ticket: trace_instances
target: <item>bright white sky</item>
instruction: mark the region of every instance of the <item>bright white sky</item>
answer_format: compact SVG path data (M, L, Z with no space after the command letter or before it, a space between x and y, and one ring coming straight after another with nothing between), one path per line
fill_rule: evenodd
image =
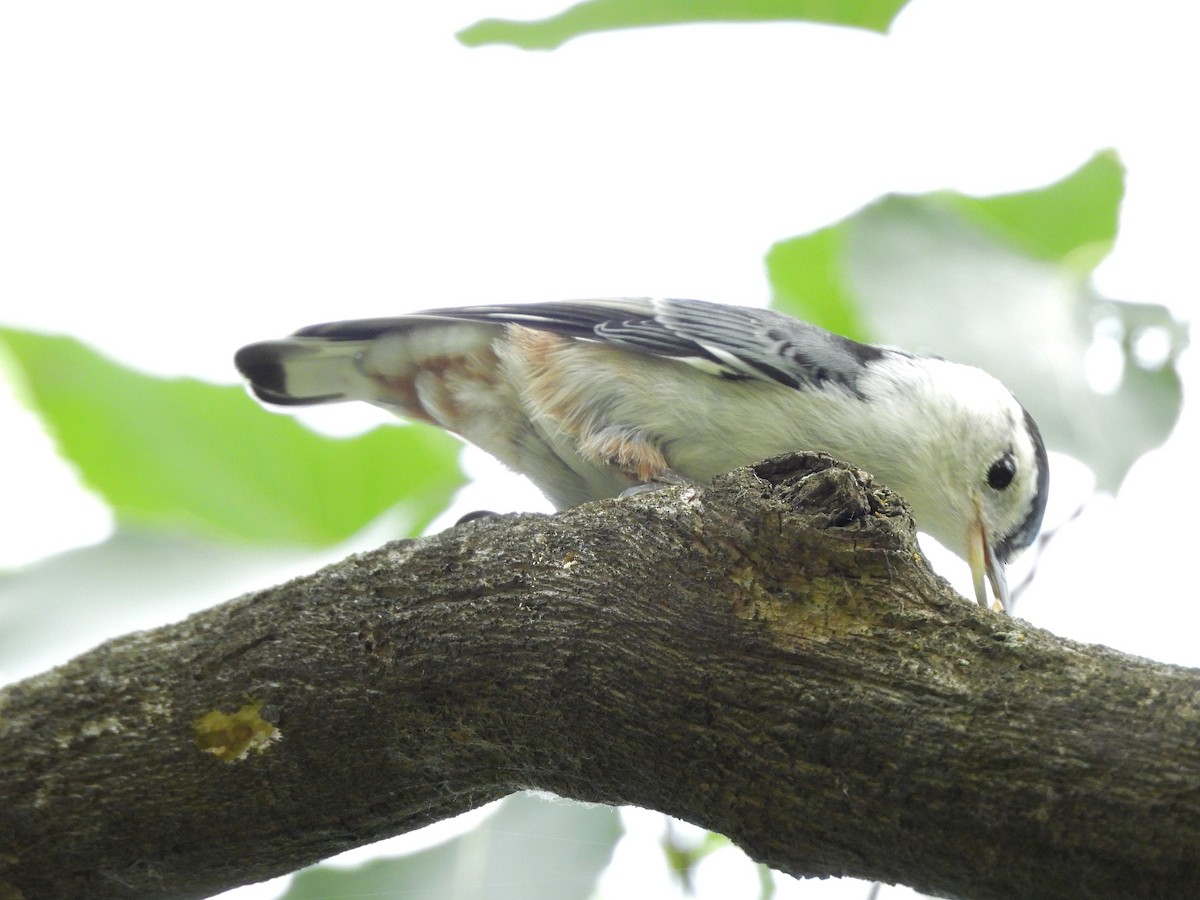
M772 242L837 220L885 192L953 188L976 194L1025 189L1061 178L1102 148L1115 147L1129 170L1119 246L1097 275L1101 291L1116 298L1166 303L1188 320L1195 314L1198 184L1196 9L1182 2L915 0L888 36L801 24L679 27L583 37L550 54L458 45L453 32L484 16L534 18L559 8L547 0L460 0L456 2L48 2L0 5L0 323L75 334L143 370L234 382L230 356L239 345L320 320L395 313L426 306L624 294L662 294L757 304L769 299L762 258ZM1171 661L1199 664L1197 594L1187 561L1198 542L1194 520L1184 513L1199 434L1194 406L1168 448L1143 459L1117 500L1100 500L1050 548L1020 614L1061 634ZM0 391L0 566L18 565L104 536L108 518L52 457L35 425ZM1065 517L1087 489L1068 461L1058 463L1050 523ZM536 501L505 483L499 502L478 491L464 506L527 507ZM952 558L940 566L967 590ZM1188 388L1197 385L1196 366L1188 358Z

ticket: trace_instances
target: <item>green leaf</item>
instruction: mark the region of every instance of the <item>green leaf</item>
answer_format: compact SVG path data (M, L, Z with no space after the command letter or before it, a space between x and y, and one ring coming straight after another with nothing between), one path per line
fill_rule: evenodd
M319 866L298 874L282 900L326 900L333 897L475 897L491 900L585 900L594 895L596 881L607 865L622 831L616 809L608 807L588 807L567 801L547 801L523 794L508 797L487 820L466 834L429 849L402 857L373 861L351 871Z
M1037 420L1050 447L1070 454L1090 465L1101 488L1115 491L1138 456L1164 442L1178 417L1183 394L1175 363L1187 342L1186 331L1163 306L1115 302L1098 296L1088 278L1113 243L1122 191L1122 171L1116 156L1106 151L1058 183L1036 190L982 199L946 192L914 196L888 195L835 225L773 246L766 257L778 308L851 337L938 355L984 368L1009 386ZM1099 340L1110 352L1117 375L1110 390L1094 389L1087 374ZM1162 352L1146 354L1145 346L1158 345Z
M704 22L784 21L795 20L849 26L885 33L907 0L743 0L734 3L729 0L585 0L552 17L535 21L488 19L480 21L459 32L457 37L463 44L473 47L488 44L509 44L525 49L553 49L579 35L603 31L673 24Z
M1124 169L1114 151L1105 151L1096 155L1075 172L1058 182L1042 189L982 198L976 198L949 192L939 195L963 215L1038 258L1067 263L1077 259L1081 271L1088 274L1111 249L1118 227L1118 214L1124 191Z
M840 224L815 231L809 235L776 244L767 255L766 263L769 279L774 290L774 305L806 321L855 340L869 341L867 326L849 289L843 265L843 250L847 229Z
M712 832L706 832L700 842L681 840L668 821L668 828L661 842L661 846L668 866L675 878L684 896L694 896L696 883L695 878L697 867L707 857L717 850L730 846L731 842L725 836Z
M216 386L190 379L160 379L127 370L71 338L0 328L0 349L8 349L30 405L40 414L64 456L77 467L85 483L102 495L123 524L182 527L224 537L312 545L334 544L350 536L385 511L396 506L409 533L416 533L444 508L463 479L457 467L457 440L426 426L382 427L353 439L332 439L313 433L291 418L269 413L250 399L242 388Z
M234 542L181 531L118 528L106 541L66 551L11 570L0 570L0 671L5 679L14 680L34 675L94 646L102 638L181 618L213 604L214 598L226 598L313 569L313 549L287 545ZM331 556L341 550L333 549L318 556Z

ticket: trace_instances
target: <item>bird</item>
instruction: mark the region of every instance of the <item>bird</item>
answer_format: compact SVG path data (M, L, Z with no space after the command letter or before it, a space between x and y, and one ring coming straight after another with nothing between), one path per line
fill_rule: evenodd
M306 327L283 339L253 343L236 351L235 364L255 395L266 404L288 406L358 400L452 431L529 478L559 510L664 484L708 482L718 475L789 451L821 451L868 472L907 500L918 527L969 563L976 600L987 607L987 581L999 610L1012 612L1004 565L1035 539L1043 519L1049 484L1047 452L1035 420L1000 381L976 367L853 340L777 311L684 299L615 298L442 308L393 317L337 321Z

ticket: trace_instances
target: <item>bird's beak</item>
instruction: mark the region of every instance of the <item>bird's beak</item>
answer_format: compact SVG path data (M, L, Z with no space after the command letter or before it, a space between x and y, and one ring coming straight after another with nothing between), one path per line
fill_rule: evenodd
M991 608L1008 613L1011 609L1011 600L1005 575L1004 564L996 558L985 526L982 519L979 501L975 501L975 515L968 532L968 561L971 571L977 602L982 606L988 606L985 578L990 582L995 600Z

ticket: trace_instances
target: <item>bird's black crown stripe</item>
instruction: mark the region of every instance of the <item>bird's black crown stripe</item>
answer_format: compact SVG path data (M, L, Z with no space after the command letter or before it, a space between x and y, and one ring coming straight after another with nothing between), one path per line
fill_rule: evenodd
M1030 545L1035 538L1041 526L1048 498L1049 473L1047 452L1040 432L1034 420L1027 410L1023 410L1025 426L1033 440L1037 473L1036 490L1024 520L998 543L995 549L995 555L1000 562L1006 562L1015 553Z

